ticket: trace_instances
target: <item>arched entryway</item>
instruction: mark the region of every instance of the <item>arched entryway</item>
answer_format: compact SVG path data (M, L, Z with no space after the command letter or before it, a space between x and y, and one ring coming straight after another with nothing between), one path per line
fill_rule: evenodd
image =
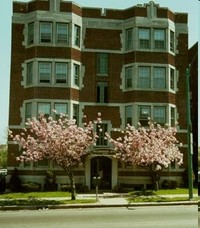
M101 178L101 183L99 187L99 189L104 190L111 189L112 175L112 159L111 159L107 157L102 156L98 156L91 159L91 189L94 189L95 187L92 182L93 177L97 177L100 176Z

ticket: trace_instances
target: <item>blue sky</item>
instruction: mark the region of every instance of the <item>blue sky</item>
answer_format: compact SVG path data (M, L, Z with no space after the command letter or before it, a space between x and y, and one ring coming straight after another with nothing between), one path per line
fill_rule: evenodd
M7 140L6 138L6 134L8 127L9 91L10 64L11 48L11 28L12 6L12 0L0 0L0 27L1 31L0 44L0 95L0 108L1 112L0 117L0 144L5 144ZM185 1L177 0L155 0L153 1L163 7L167 7L176 12L184 12L188 13L189 21L189 48L197 41L200 34L198 27L198 13L200 13L200 1L196 0ZM75 0L73 1L82 6L92 7L109 8L113 8L122 9L130 7L134 5L141 4L149 2L148 0L112 0ZM22 0L19 2L27 2L30 0Z

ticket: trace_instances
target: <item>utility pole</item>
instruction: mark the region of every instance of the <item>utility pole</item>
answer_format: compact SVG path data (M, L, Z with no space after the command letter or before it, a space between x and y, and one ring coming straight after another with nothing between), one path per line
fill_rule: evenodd
M186 85L187 103L187 135L188 153L188 179L189 195L189 199L190 201L193 197L193 176L192 159L192 153L193 155L192 148L192 132L191 115L190 98L190 64L186 70Z

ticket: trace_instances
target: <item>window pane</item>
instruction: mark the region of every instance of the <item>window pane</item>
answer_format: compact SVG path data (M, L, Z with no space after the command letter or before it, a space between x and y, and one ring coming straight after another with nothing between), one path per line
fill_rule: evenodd
M166 72L165 68L161 67L154 67L154 79L153 77L154 88L159 89L165 89L166 87Z
M126 32L126 41L125 42L126 50L132 50L133 42L133 30L131 29L127 29Z
M98 145L102 145L106 146L107 144L107 140L105 138L105 134L107 131L107 124L97 124L96 130L98 137L96 143L97 147Z
M174 90L175 88L175 82L174 73L174 69L170 68L170 89Z
M107 82L98 82L97 85L97 102L102 103L107 103L108 101L108 91L107 86L108 88Z
M28 63L27 66L27 76L26 83L27 85L31 85L33 82L33 63L31 62L32 63Z
M125 69L125 88L131 88L132 86L132 67L129 67Z
M48 118L50 115L51 107L50 103L38 103L38 114L42 113L42 115L43 113L45 117Z
M140 48L149 49L150 47L150 29L142 28L140 28L139 31L139 46Z
M139 121L142 126L147 126L149 121L149 119L151 116L150 110L150 106L140 106L139 109Z
M68 108L67 104L59 103L55 103L54 107L56 111L56 119L58 120L59 119L61 114L65 114L66 115L68 113L67 108Z
M80 46L80 27L76 25L74 27L74 42L75 46L81 47Z
M25 108L25 121L29 118L33 117L32 116L32 103L26 103Z
M175 125L175 121L176 123L175 118L175 108L171 107L170 109L171 119L171 126L174 127Z
M30 44L34 43L34 23L30 23L29 25L28 23L28 44Z
M65 23L57 23L57 35L56 33L57 38L56 39L57 43L63 43L68 44L69 30L69 25Z
M40 62L39 65L39 77L40 83L50 83L51 79L51 63L47 62Z
M157 124L164 125L166 122L166 114L165 107L154 107L154 120Z
M107 75L108 73L108 54L106 53L98 53L97 56L97 74Z
M126 120L125 118L126 122L125 124L128 125L126 124L132 125L132 106L129 106L125 107L125 116Z
M170 31L170 51L174 52L174 38L175 40L174 36L174 32L172 31Z
M52 41L52 23L48 22L41 22L40 25L40 42L51 43Z
M150 68L148 67L139 67L138 83L138 87L141 88L150 88Z
M56 83L67 83L67 63L56 63Z
M79 80L80 70L80 66L76 64L74 64L74 85L79 86Z
M78 125L79 123L78 119L79 121L79 105L75 104L73 106L73 119L76 120L76 124Z
M165 30L163 29L154 29L154 48L157 49L165 49Z

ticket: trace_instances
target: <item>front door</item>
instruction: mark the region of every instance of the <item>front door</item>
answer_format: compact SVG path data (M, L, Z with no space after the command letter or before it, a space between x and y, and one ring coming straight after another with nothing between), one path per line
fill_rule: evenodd
M112 165L112 161L110 158L101 156L99 156L91 159L91 189L94 189L95 187L92 182L93 177L99 177L101 178L101 182L99 188L100 189L106 190L107 189L111 189L111 179L112 173L111 175Z

